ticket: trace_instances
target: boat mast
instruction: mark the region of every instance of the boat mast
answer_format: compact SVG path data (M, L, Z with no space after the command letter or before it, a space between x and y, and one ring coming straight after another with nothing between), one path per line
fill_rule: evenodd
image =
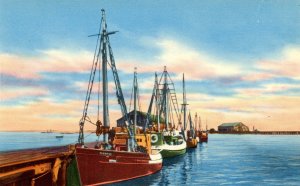
M157 118L158 132L160 132L160 115L159 102L160 98L159 100L159 88L157 74L155 71L155 82L156 96L155 95L156 101L156 110L157 114L156 112Z
M191 113L189 111L189 115L190 127L190 132L193 139L195 136L195 131L192 119Z
M134 137L136 133L137 117L137 91L138 87L137 82L137 69L135 66L134 71L134 86L133 84L134 88L134 119L133 134L134 136L132 137Z
M201 120L201 116L199 114L199 130L202 131L201 128L202 121Z
M102 78L103 104L103 116L104 128L107 129L109 128L109 122L108 101L108 90L107 67L107 63L111 69L113 74L116 91L116 95L121 108L122 115L125 119L125 125L128 130L129 137L128 150L133 152L136 146L135 141L133 137L133 132L131 127L132 123L128 115L127 109L121 87L113 54L109 39L109 35L115 34L118 31L114 31L108 32L107 27L106 21L105 12L102 8L102 14L101 25L100 29L99 34L91 35L92 36L98 36L98 39L95 52L93 63L90 76L88 88L82 117L79 124L80 128L78 140L79 144L84 145L84 138L83 129L85 121L87 121L93 124L87 115L87 112L93 85L94 80L100 55L101 55L102 59ZM108 142L108 135L105 131L104 136L104 142ZM97 128L102 123L98 120L96 124ZM100 39L100 47L97 46ZM109 60L107 59L109 55ZM100 64L99 67L100 70Z
M166 66L164 66L164 70L157 85L157 89L159 89L158 96L159 97L158 102L160 108L159 109L159 115L163 115L165 119L166 129L168 130L170 129L169 124L169 119L171 118L172 121L174 115L169 115L174 113L172 112L174 111L179 122L180 118L178 104L175 88L174 84L168 73L166 69ZM170 113L171 108L172 110L172 104L174 110ZM159 87L163 86L162 87L162 88ZM172 116L172 118L170 117L171 116Z
M194 122L196 132L198 129L198 121L197 112L195 115L195 121Z
M168 131L169 129L169 107L168 103L169 105L168 100L168 88L167 77L167 73L166 66L164 66L164 90L163 88L164 96L164 105L165 109L164 107L165 113L165 122L167 129Z
M186 98L185 82L184 73L183 75L183 101L182 108L184 117L183 120L184 125L184 129L185 131L187 127L186 123L187 117L186 119L186 114L187 104L188 106Z
M115 86L116 88L116 95L121 109L122 115L125 119L125 126L127 129L129 137L128 142L128 151L135 151L136 146L136 142L134 137L133 134L132 122L129 117L128 114L127 109L120 82L114 58L112 49L110 44L108 35L116 33L116 31L114 32L109 32L106 34L108 47L109 50L110 66L113 74Z
M105 12L102 8L102 21L101 28L102 26L101 41L101 46L102 52L101 50L102 56L102 82L103 100L103 122L105 127L109 127L109 122L108 103L108 88L107 69L107 65L108 61L107 56L107 41L108 43L107 27L105 13ZM104 133L103 138L104 138L104 142L107 143L108 141L108 134Z

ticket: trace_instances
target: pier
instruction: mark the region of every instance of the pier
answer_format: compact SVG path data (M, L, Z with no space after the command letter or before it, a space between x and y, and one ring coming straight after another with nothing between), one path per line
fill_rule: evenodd
M246 134L263 135L300 135L300 131L257 131L241 132L220 132L216 131L214 132L210 132L210 134Z
M17 185L32 185L30 186L43 185L45 186L50 185L59 185L63 186L66 185L67 178L66 171L68 165L74 156L74 146L62 146L58 147L52 147L33 149L22 150L6 152L0 153L0 185L10 186Z
M260 131L258 132L254 132L254 134L270 135L300 135L300 131Z

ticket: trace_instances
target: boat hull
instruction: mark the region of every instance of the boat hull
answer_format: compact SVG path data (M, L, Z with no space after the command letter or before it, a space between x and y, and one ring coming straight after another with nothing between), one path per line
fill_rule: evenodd
M208 137L206 136L201 136L200 138L200 142L207 142L208 141Z
M81 185L99 185L113 183L127 180L148 175L152 174L162 169L162 159L160 154L154 155L150 155L146 153L134 152L119 151L107 150L91 149L87 148L76 148L76 156L77 164L79 175L81 181Z
M163 158L167 158L181 155L185 153L186 153L186 142L181 143L183 144L177 145L171 145L165 144L158 146L152 146L153 151L154 150L156 150L160 151L161 154Z
M198 143L196 139L188 139L187 142L187 147L190 148L196 148Z
M178 150L169 150L165 149L161 151L161 154L163 158L168 158L178 156L186 153L186 148Z

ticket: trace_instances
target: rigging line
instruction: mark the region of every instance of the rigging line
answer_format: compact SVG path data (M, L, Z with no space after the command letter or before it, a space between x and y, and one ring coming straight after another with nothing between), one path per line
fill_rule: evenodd
M128 117L127 109L126 106L123 94L121 88L121 86L117 72L117 69L114 60L113 52L111 47L110 44L109 37L107 37L108 48L109 50L109 55L112 66L111 67L113 72L114 82L115 80L116 92L117 90L116 94L118 99L118 101L121 107L122 115L126 117L125 118L129 124L131 124L131 120Z
M69 145L74 145L74 143L77 144L75 143L79 141L77 140L75 141L74 141L68 144L66 144L66 146ZM85 136L84 136L83 140L84 139L91 135L92 134L96 133L95 132L91 132L91 133ZM100 137L99 135L98 137Z
M141 107L140 97L139 90L138 86L139 88L138 83L137 81L137 92L138 102L139 110L141 113L141 110L142 112Z
M168 106L169 104L169 120L171 124L172 127L173 121L172 122L173 112L170 99L168 99L169 101ZM168 95L169 97L171 96L169 95ZM171 126L170 128L172 128Z
M89 136L95 132L91 132L91 133L85 136L84 139L85 139Z
M174 123L174 127L175 125L173 113L174 112L171 106L171 105L172 104L170 100L170 111L171 109L170 119L172 122L171 126L172 124L172 128Z
M101 85L101 66L99 62L99 66L98 69L99 67L98 75L99 73L98 79L99 83L98 84L98 93L97 91L98 99L98 106L97 104L98 108L97 117L97 121L99 121L100 109L100 99ZM99 50L98 54L98 58L99 60L99 56L101 51L101 44ZM100 41L101 43L102 38Z
M87 120L85 120L91 124L92 124L96 126L96 124L91 121Z
M99 46L98 44L99 44L100 35L98 35L96 43L96 47L94 53L93 59L93 63L91 69L90 75L89 78L89 82L87 91L86 95L85 104L83 112L83 116L86 117L84 116L87 109L86 107L88 106L87 100L88 102L88 97L90 86L91 81L92 77L92 73L94 68L94 65L96 61L95 62L97 51L97 50ZM102 21L103 21L101 18L101 20L98 33L101 33L101 29Z
M169 117L170 122L171 120L171 125L170 130L172 127L173 121L172 123L173 111L171 103L172 104L170 97L171 97L171 94L169 94L169 104L168 102L170 110L169 114L170 112Z

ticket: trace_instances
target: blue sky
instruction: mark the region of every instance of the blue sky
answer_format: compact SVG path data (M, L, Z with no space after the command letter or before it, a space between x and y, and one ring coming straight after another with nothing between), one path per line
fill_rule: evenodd
M6 112L13 112L21 106L20 115L25 114L25 110L36 109L36 120L48 123L48 127L63 129L59 120L41 117L48 113L39 113L37 107L31 108L34 104L64 109L64 105L59 103L77 104L82 107L85 92L84 88L88 75L96 40L88 35L98 33L102 8L106 9L108 29L120 31L110 38L125 95L130 95L134 66L138 67L141 92L145 98L143 104L146 109L153 84L153 73L163 71L163 66L167 66L174 79L180 98L182 73L186 74L188 98L193 112L197 112L210 119L211 126L216 127L219 123L240 120L265 130L270 128L280 130L288 129L300 131L299 112L300 79L299 58L300 40L300 1L247 1L174 1L42 1L30 0L25 2L17 0L8 1L0 0L0 14L1 106L2 113L0 119L15 122ZM81 116L75 112L65 116L69 119L65 127L69 129ZM266 113L274 115L274 119L260 122ZM290 107L290 113L281 112L280 122L278 112ZM247 115L240 115L241 112L251 112ZM30 118L25 117L26 122L30 124ZM282 122L291 124L280 126ZM112 110L117 111L115 105ZM265 105L269 105L267 111ZM280 102L285 99L289 101Z
M192 1L187 2L183 1L89 1L46 1L42 2L38 1L1 1L1 50L11 52L27 52L51 48L63 48L72 46L76 49L81 48L91 50L94 40L85 37L98 31L101 8L105 8L108 14L109 28L121 31L114 42L117 48L123 48L128 51L127 45L140 48L139 39L143 37L174 37L199 49L231 59L238 55L249 59L262 57L281 50L282 46L286 44L296 44L300 43L299 22L299 1ZM144 46L141 51L148 50Z

